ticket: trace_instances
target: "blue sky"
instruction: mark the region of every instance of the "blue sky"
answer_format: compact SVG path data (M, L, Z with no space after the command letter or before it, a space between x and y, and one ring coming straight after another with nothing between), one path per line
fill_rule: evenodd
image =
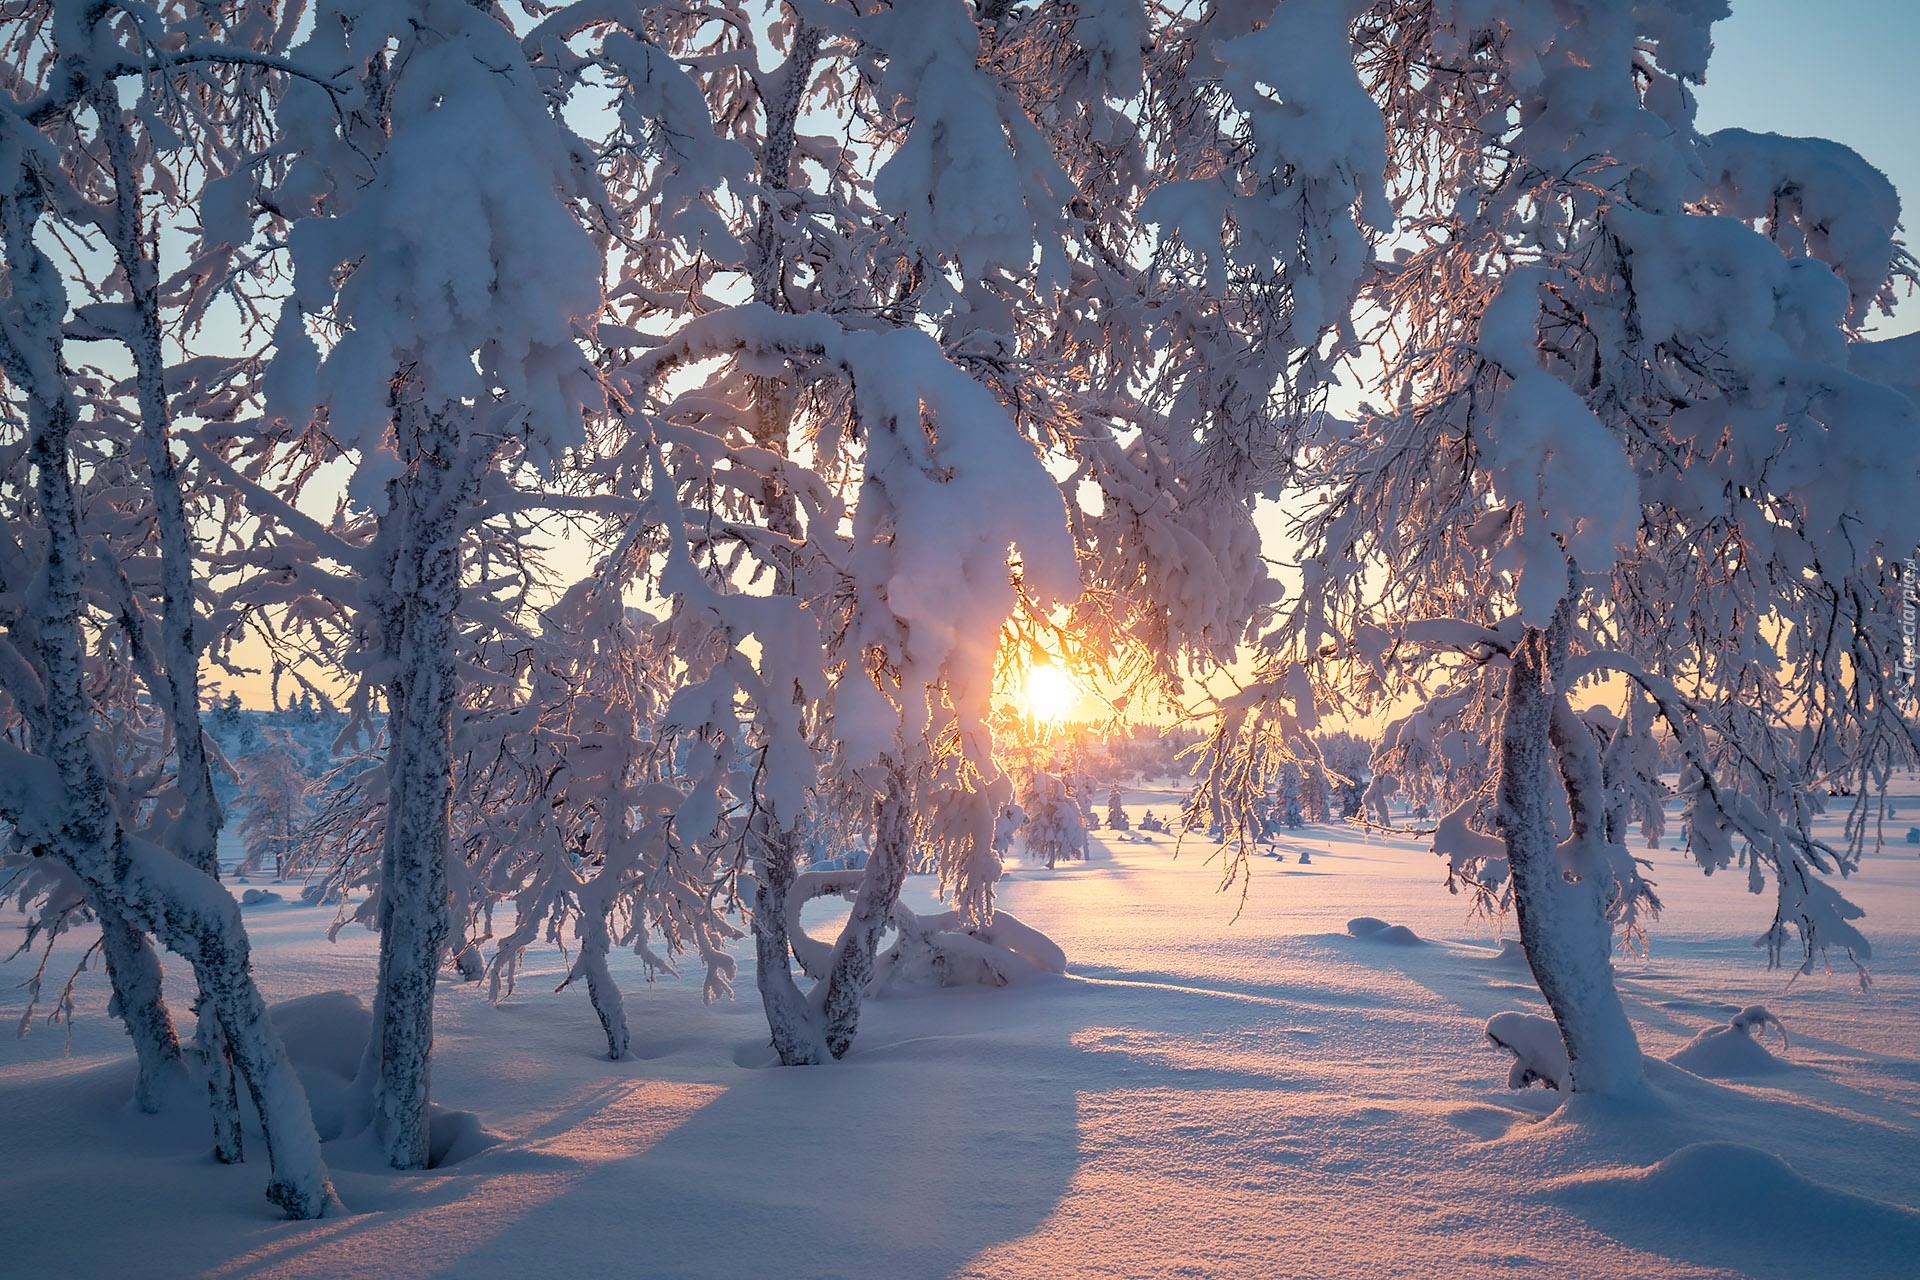
M1827 137L1852 147L1891 178L1903 198L1908 245L1920 245L1920 71L1914 64L1920 45L1920 0L1732 0L1733 17L1714 26L1715 50L1699 100L1699 123L1705 131L1732 126L1791 135ZM1920 330L1920 293L1904 300L1892 322L1883 322L1876 337Z

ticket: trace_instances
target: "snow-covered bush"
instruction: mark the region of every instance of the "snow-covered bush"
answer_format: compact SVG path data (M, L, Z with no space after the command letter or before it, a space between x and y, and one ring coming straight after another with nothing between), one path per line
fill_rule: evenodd
M1024 816L1017 833L1018 844L1026 857L1044 862L1051 869L1061 860L1085 860L1088 852L1088 834L1079 802L1070 794L1063 779L1043 770L1035 769L1024 775L1015 793L1018 804Z
M941 986L985 985L999 987L1044 974L1065 974L1067 963L1064 951L1052 940L1005 911L997 911L991 923L969 922L953 911L921 917L897 904L892 921L898 937L876 962L875 989L883 991L894 981Z
M1722 1025L1706 1028L1668 1057L1668 1061L1698 1075L1714 1078L1768 1074L1782 1069L1783 1063L1762 1043L1769 1028L1776 1034L1783 1049L1790 1043L1783 1023L1764 1006L1752 1005L1742 1009Z

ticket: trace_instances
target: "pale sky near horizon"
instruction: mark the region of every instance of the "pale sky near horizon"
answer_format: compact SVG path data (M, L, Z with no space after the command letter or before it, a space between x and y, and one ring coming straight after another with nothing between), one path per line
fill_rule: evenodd
M1732 0L1732 17L1714 26L1714 50L1705 84L1699 90L1699 123L1704 132L1730 127L1798 136L1820 136L1848 145L1889 176L1902 197L1909 246L1920 243L1920 79L1914 63L1920 51L1920 0ZM1920 329L1920 294L1904 299L1892 319L1881 323L1875 336L1892 336Z

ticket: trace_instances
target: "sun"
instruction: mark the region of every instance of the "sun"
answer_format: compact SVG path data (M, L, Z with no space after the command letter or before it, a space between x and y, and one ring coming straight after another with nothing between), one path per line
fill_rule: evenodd
M1025 675L1022 696L1026 716L1037 723L1058 724L1067 719L1081 699L1082 692L1071 675L1060 667L1048 664L1030 668Z

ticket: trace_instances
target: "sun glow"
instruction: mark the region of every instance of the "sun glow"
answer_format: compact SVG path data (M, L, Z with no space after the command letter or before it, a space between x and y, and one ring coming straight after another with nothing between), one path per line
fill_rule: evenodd
M1021 700L1028 718L1038 723L1059 724L1068 718L1081 699L1082 691L1069 673L1058 666L1043 665L1030 668L1025 675Z

